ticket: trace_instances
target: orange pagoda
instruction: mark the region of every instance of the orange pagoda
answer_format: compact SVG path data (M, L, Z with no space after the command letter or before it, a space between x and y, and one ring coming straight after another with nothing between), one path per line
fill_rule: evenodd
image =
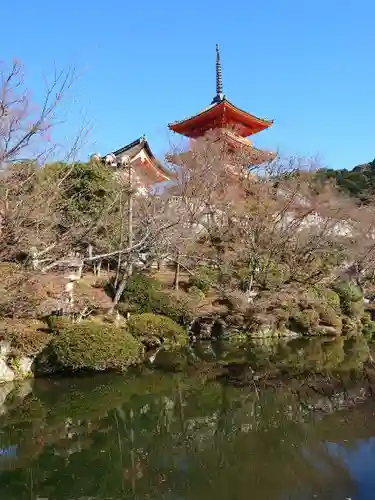
M252 144L248 137L268 128L273 124L273 120L268 120L257 117L237 107L224 96L223 92L222 73L219 48L216 44L216 94L210 105L193 116L180 121L168 124L168 128L174 132L181 134L193 140L203 136L210 131L218 132L225 137L230 149L234 151L239 148L249 154L252 164L259 164L274 158L275 154L257 149Z

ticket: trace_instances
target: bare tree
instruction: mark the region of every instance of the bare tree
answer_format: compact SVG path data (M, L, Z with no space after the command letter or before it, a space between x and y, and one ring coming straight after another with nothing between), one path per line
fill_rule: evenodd
M25 70L22 64L15 60L9 69L4 68L1 74L0 105L0 168L4 168L7 163L27 159L37 160L46 156L52 148L50 135L52 130L58 122L57 111L66 94L72 86L76 78L75 70L61 71L55 70L51 82L45 82L45 95L41 107L37 107L30 97L30 93L25 84Z
M186 253L181 255L182 262L193 270L198 263L217 269L221 278L221 291L245 286L248 296L271 287L289 286L293 283L301 285L332 281L336 278L334 270L348 257L351 246L351 229L348 221L353 211L352 201L342 198L333 184L318 185L313 174L317 166L314 160L308 161L296 158L286 159L277 158L262 164L252 163L253 159L247 147L229 148L227 142L214 134L196 141L189 153L181 155L174 154L170 157L178 165L179 183L175 189L187 208L192 210L196 222L199 213L195 242Z

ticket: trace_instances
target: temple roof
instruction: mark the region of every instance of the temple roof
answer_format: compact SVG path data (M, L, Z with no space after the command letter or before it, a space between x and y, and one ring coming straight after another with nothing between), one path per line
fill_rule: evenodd
M268 120L257 117L237 107L224 96L219 102L215 102L201 111L194 115L185 119L168 124L170 130L192 138L198 137L208 130L217 128L234 127L238 129L237 133L244 137L254 134L268 128L273 124L273 120Z
M169 180L173 177L173 173L168 170L155 156L152 151L148 142L144 136L142 136L134 141L110 153L110 154L115 156L117 158L125 155L129 157L130 161L136 157L142 150L146 153L155 168L159 170L165 178L165 180Z

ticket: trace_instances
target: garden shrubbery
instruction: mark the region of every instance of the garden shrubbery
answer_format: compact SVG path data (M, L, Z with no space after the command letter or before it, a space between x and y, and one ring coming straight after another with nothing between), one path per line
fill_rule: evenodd
M140 361L143 349L141 343L130 334L125 329L91 320L67 324L60 328L41 357L60 371L71 371L82 370L103 371L108 370L123 371L128 367Z
M149 276L144 274L135 274L129 278L127 285L122 295L118 309L123 314L129 311L137 314L146 313L152 313L167 316L180 324L186 324L190 322L193 316L193 309L192 302L189 298L179 294L177 295L163 291L161 283Z
M42 325L39 321L31 319L24 319L20 320L14 319L5 319L0 321L0 340L9 343L13 353L20 355L31 356L38 353L47 345L51 338L51 335L41 329Z
M217 272L209 267L199 267L194 273L194 275L189 276L189 284L188 282L189 289L193 288L199 289L205 295L207 295L211 288L213 282L217 281Z
M148 347L158 346L162 344L173 346L173 347L186 345L188 338L186 333L182 327L170 318L164 316L151 313L143 313L141 314L132 315L129 320L129 329L132 334Z
M350 317L357 317L362 315L364 311L363 298L363 294L362 290L358 286L358 285L350 281L338 281L333 284L333 288L339 297L340 301L340 306L343 313Z
M45 311L56 306L57 300L61 294L59 280L51 281L47 277L26 269L20 265L12 263L0 263L0 274L1 278L0 289L0 316L10 318L36 318Z

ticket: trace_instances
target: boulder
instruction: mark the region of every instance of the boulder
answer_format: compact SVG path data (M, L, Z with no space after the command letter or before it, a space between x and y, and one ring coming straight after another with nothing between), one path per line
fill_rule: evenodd
M14 372L7 364L5 360L1 357L0 358L0 383L13 381L16 377Z

